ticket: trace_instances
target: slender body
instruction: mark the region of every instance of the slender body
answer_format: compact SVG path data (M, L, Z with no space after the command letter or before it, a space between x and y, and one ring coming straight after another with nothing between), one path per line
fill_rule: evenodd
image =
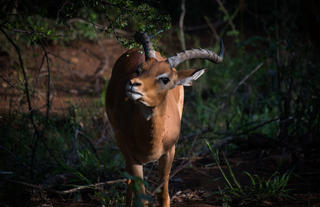
M168 191L169 176L175 152L175 145L179 138L184 96L183 86L190 86L193 80L195 80L204 73L204 69L199 70L195 69L177 71L174 67L185 60L193 58L202 58L211 59L217 63L222 61L223 45L222 46L222 52L219 56L213 52L205 50L187 51L178 54L168 59L161 57L159 53L153 50L150 38L145 34L139 32L135 39L144 46L144 52L137 49L129 50L120 57L113 68L112 75L107 89L106 104L106 109L109 119L114 130L117 143L126 161L126 171L130 174L143 179L143 164L155 160L159 160L159 182L164 184L158 196L159 204L166 207L170 206L170 199ZM132 206L134 199L139 199L139 195L146 193L142 184L139 192L134 191L132 182L128 181L128 187L126 201L127 206ZM141 199L140 202L147 203Z

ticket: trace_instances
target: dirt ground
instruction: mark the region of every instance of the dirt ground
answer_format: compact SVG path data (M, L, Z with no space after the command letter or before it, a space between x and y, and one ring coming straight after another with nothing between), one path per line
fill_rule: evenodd
M58 114L63 114L71 102L83 106L90 102L91 97L97 97L104 88L105 78L109 78L111 75L112 68L116 60L125 50L115 39L106 39L99 42L73 42L66 46L58 45L49 46L47 50L48 51L51 85L51 94L50 99L52 103L51 112ZM15 110L19 107L26 107L25 98L21 89L21 72L13 50L11 55L2 51L0 54L0 104L2 113L11 110ZM43 52L40 47L29 47L24 49L25 61L29 79L29 88L32 98L32 105L34 109L44 111L46 107L46 92L48 73L46 61L43 57ZM21 111L25 110L26 108L21 109Z
M51 82L51 94L50 98L52 102L51 113L62 115L66 112L71 103L84 107L95 98L99 97L105 85L105 79L110 77L112 67L119 56L125 51L115 39L106 39L98 42L74 42L64 46L58 45L49 46L48 51ZM191 166L186 167L170 180L170 186L171 201L173 207L212 207L221 206L221 202L215 192L225 184L215 162L208 154L194 160ZM289 183L293 190L292 195L295 199L284 201L277 201L266 206L320 206L320 171L314 166L314 159L307 162L296 162L295 175ZM12 53L0 51L0 113L4 114L11 110L26 111L26 99L23 95L21 88L21 75L17 60ZM25 59L28 73L29 83L32 99L32 104L35 109L44 112L46 108L46 85L48 76L47 65L43 57L43 53L39 47L24 48L24 53L29 52ZM262 152L258 150L251 150L230 155L230 162L236 175L240 178L241 182L247 182L244 171L254 172L260 175L270 176L277 169L279 160L282 154L269 156L256 159ZM39 206L101 206L97 200L87 200L76 201L72 199L57 197L41 199ZM173 171L182 163L184 159L180 158L174 161ZM319 157L314 158L319 164ZM291 164L290 158L287 164Z
M177 173L170 181L170 185L171 207L222 207L221 197L217 193L218 190L223 188L226 184L215 162L210 155L193 158L191 164L187 166ZM311 161L297 164L294 173L289 182L289 188L292 189L290 193L291 199L273 201L269 201L265 203L250 205L251 206L276 207L280 206L287 207L316 207L320 206L320 191L319 187L320 179L320 172L318 168L315 168L314 163ZM281 171L281 168L287 168L289 163L279 166L275 160L270 160L268 157L257 159L257 154L262 153L257 150L253 150L245 152L240 152L227 157L237 178L242 185L250 182L243 172L249 172L263 176L268 177L276 170ZM82 198L77 200L72 193L66 196L56 195L49 195L31 187L25 186L18 184L21 190L21 194L15 192L15 196L20 195L19 202L28 197L32 197L32 205L27 206L56 207L79 206L84 207L99 207L103 206L96 197L86 196L86 192L82 192ZM150 177L147 178L152 190L156 187L156 167L149 163L146 167L145 174ZM172 172L183 164L188 158L177 158L174 162ZM234 203L230 206L248 206ZM222 167L226 172L226 165L222 163Z

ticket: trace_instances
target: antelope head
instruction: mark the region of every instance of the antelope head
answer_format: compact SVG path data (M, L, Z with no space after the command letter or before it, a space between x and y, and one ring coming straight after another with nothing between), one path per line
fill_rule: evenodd
M144 33L136 33L135 38L137 42L143 45L145 56L145 62L138 66L136 70L136 76L128 81L126 88L126 93L128 97L134 101L141 103L148 107L155 107L163 102L169 90L179 85L187 86L191 86L193 80L197 80L205 71L205 69L190 69L177 71L175 68L181 63L190 59L195 59L197 58L209 60L217 64L223 61L224 46L222 41L220 41L220 50L219 55L209 50L203 49L197 49L187 50L170 57L163 61L158 61L156 58L156 53L152 46L151 39L149 36Z

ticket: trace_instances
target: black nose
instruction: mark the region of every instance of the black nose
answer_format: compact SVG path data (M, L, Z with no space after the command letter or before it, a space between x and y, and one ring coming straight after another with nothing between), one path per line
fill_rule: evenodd
M141 82L140 82L136 80L134 81L130 80L129 83L131 86L141 86L142 85Z

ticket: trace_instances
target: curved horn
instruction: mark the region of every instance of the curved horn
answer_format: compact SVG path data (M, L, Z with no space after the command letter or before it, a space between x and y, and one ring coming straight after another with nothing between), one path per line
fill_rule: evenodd
M146 60L148 60L150 58L155 58L155 50L153 48L151 40L152 40L152 37L145 33L140 32L136 32L134 36L136 42L142 45L144 49Z
M220 50L219 55L214 52L211 51L206 49L197 49L187 50L169 58L167 60L171 68L173 68L177 66L181 63L190 59L194 59L198 58L202 59L206 59L212 62L217 64L221 62L222 62L223 58L224 50L224 45L222 39L220 41Z

